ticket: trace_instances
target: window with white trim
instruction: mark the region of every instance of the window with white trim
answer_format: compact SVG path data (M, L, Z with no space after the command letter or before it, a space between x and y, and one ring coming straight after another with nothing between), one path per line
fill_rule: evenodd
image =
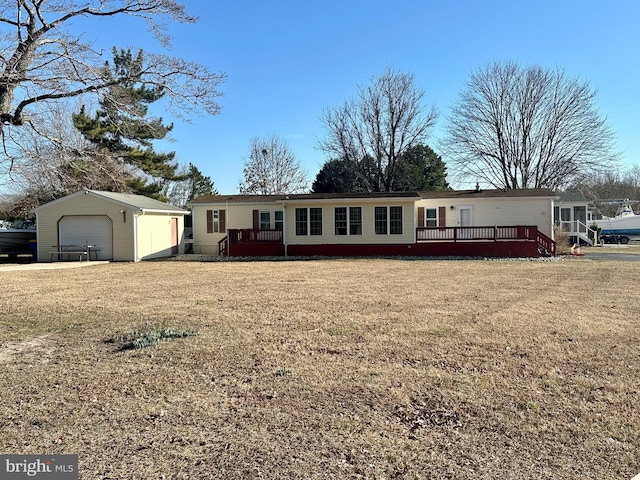
M334 210L335 235L362 235L362 207L336 207Z
M260 211L259 216L259 229L262 230L267 230L271 229L271 212L269 211Z
M362 207L349 207L349 235L362 235Z
M322 235L322 208L295 208L295 232L296 236L305 236L309 235L316 236Z
M347 235L347 230L348 221L347 214L347 207L335 207L334 212L335 235Z
M436 208L425 208L425 219L424 226L427 227L437 227L438 225L438 209Z
M374 214L375 234L387 234L388 230L388 224L387 207L375 207Z
M220 233L219 214L219 210L207 210L207 233Z
M306 236L308 233L308 208L295 208L295 232L296 236Z
M275 230L279 230L282 231L283 229L283 212L284 211L280 210L274 212L274 226Z
M309 218L310 220L310 225L309 232L310 230L310 235L314 236L318 236L322 235L322 208L310 208Z
M402 206L385 206L383 207L375 207L374 212L374 228L375 234L381 235L392 234L402 234L403 230L403 223Z

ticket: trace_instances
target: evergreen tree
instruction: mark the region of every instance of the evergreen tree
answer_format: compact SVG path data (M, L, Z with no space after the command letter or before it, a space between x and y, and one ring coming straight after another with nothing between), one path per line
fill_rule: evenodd
M312 185L312 192L317 193L350 193L371 192L372 179L364 176L361 168L352 161L334 159L326 162L319 171ZM370 160L368 164L374 164ZM366 161L365 159L361 164Z
M446 170L446 166L442 159L433 149L426 145L418 144L408 148L404 151L398 164L398 170L395 178L392 184L392 190L397 191L437 191L451 189L446 179L447 174Z
M204 176L200 170L191 163L189 165L187 182L189 187L187 200L191 200L198 196L205 195L217 195L218 193L214 185L214 183L209 176Z
M166 201L166 190L169 182L183 180L187 178L177 174L178 163L174 162L175 152L159 153L154 150L152 141L164 139L174 125L164 125L161 118L148 118L149 105L161 99L165 93L164 88L156 85L149 86L140 80L144 63L144 55L141 50L135 55L129 50L119 52L113 49L113 65L105 64L105 76L111 76L114 83L100 101L100 107L92 117L87 112L84 105L79 113L72 115L74 125L95 148L96 154L131 167L140 174L131 176L127 183L130 192L149 196Z
M446 166L442 159L428 145L416 144L406 149L400 156L395 166L396 172L390 186L390 191L430 191L446 190L451 189L446 179ZM357 163L347 159L326 161L317 175L311 190L316 193L347 193L370 192L376 191L375 180L380 176L376 173L377 165L373 158L367 157Z

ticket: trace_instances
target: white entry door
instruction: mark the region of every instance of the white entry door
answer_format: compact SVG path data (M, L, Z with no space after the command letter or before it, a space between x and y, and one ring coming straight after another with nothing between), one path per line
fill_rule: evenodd
M458 226L463 227L469 227L473 226L473 206L459 206L458 209ZM473 234L471 230L464 229L460 231L458 237L461 238L473 238Z
M95 258L102 260L113 260L112 245L112 223L109 217L102 215L94 216L65 216L60 219L59 224L59 245L94 245L97 253Z

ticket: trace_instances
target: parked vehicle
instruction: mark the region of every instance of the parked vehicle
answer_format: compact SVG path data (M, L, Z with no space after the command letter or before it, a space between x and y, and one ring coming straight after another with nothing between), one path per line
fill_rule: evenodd
M606 202L610 204L617 203L618 207L616 214L612 217L604 216L600 219L593 220L594 224L601 229L600 240L606 244L627 244L632 239L640 238L640 216L634 212L632 205L640 202L626 199L622 200L611 200Z
M20 254L27 254L32 253L29 245L30 241L36 241L36 227L34 222L29 220L17 220L8 225L5 222L0 228L0 254L7 254L10 256L16 256Z

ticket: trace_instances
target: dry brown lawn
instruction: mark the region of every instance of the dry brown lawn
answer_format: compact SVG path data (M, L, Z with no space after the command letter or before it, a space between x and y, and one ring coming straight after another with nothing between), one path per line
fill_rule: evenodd
M640 264L567 260L558 262L432 261L366 259L274 262L154 262L104 265L74 269L0 273L0 369L0 451L19 454L78 453L81 479L345 479L629 479L640 472ZM161 342L158 346L126 351L107 341L130 332L163 327L198 331L200 335Z

